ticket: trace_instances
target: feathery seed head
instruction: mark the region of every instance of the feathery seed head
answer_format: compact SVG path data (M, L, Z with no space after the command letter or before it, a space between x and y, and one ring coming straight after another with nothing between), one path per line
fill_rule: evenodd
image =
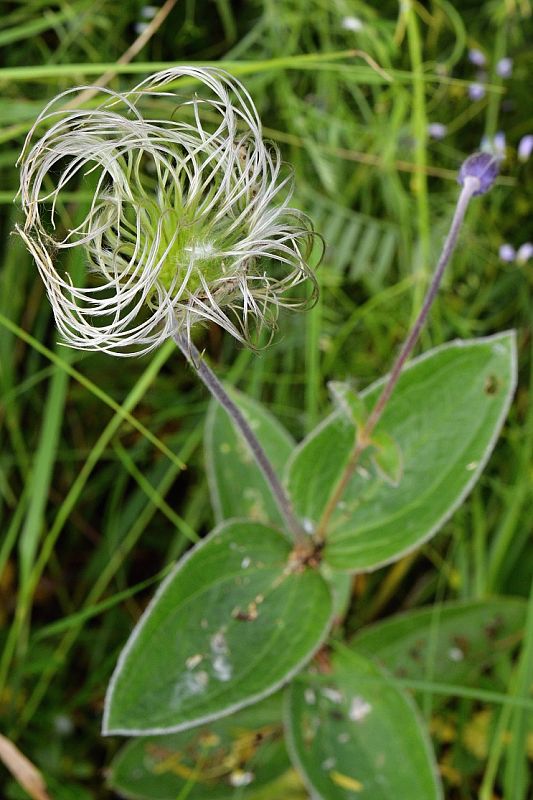
M40 115L28 135L21 157L21 199L25 217L24 228L17 228L35 260L45 284L58 326L68 346L126 356L148 352L177 331L189 336L192 324L213 320L241 341L253 346L254 334L265 325L274 326L279 307L306 307L310 297L295 297L293 288L309 279L312 285L311 302L316 294L316 281L309 262L315 236L308 217L289 206L292 190L292 176L284 171L278 149L263 142L261 124L251 97L243 86L221 69L180 67L155 74L124 95L105 89L103 102L95 109L62 110L67 92L60 95ZM55 211L64 191L81 184L89 187L93 197L83 221L71 229L63 230ZM74 285L70 275L62 273L55 263L61 250L79 246L85 248L87 272L82 286ZM187 96L173 84L183 78L202 83L202 90ZM154 118L158 102L170 109L167 118ZM34 141L43 123L49 129Z

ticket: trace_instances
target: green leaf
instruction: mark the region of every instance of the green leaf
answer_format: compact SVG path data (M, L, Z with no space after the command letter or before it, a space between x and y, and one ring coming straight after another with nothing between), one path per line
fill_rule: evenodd
M333 613L335 620L342 620L346 614L351 601L353 584L353 576L348 573L344 573L332 570L324 561L319 569L322 576L326 581L331 591L333 602Z
M284 526L284 522L267 483L241 435L235 428L229 416L216 402L212 400L207 415L204 442L206 467L212 504L218 524L228 518L248 518L261 522ZM260 404L232 389L227 389L249 423L277 472L282 472L294 448L294 442L289 434L271 414Z
M366 422L368 415L368 410L366 405L360 394L353 389L349 384L336 381L327 382L329 391L335 406L346 416L349 421L353 422L356 427L360 427Z
M395 684L392 680L367 658L343 649L333 656L331 673L320 674L309 671L295 680L289 689L286 715L289 753L295 764L302 772L313 798L324 800L392 800L407 799L436 800L442 796L431 746L413 703Z
M361 630L351 642L350 648L363 655L371 656L381 663L392 673L403 679L422 680L445 683L449 685L479 685L480 674L485 674L492 664L501 662L502 654L511 653L520 641L526 617L527 603L520 598L498 598L483 601L449 602L405 613Z
M224 719L188 731L160 736L144 737L132 740L119 753L112 763L109 778L110 787L121 795L132 800L176 800L182 791L188 800L228 800L237 796L243 800L256 796L258 790L270 784L291 767L283 740L281 697L279 693Z
M335 569L353 571L373 569L397 559L435 534L463 500L478 478L492 450L508 410L516 382L515 338L513 332L468 342L453 342L433 350L412 362L402 375L375 433L384 431L396 441L403 455L403 474L399 487L393 487L380 476L373 475L368 458L360 463L330 522L324 553L325 560ZM350 456L355 438L355 428L338 412L328 417L295 451L288 468L287 482L296 512L310 530L317 524ZM383 380L362 393L370 408L379 395Z
M315 570L292 567L290 543L277 531L252 521L232 521L221 526L186 555L167 577L130 637L121 655L108 689L103 725L104 733L130 735L175 732L218 718L271 694L300 669L327 635L332 614L332 598L326 583Z
M356 429L343 413L339 412L330 416L305 438L295 451L287 466L287 475L286 482L295 512L301 519L306 530L311 533L315 525L319 520L333 489L339 480L348 461L356 440Z
M372 448L371 459L380 476L394 487L399 486L403 473L403 456L400 448L395 439L384 431L380 431L372 436Z

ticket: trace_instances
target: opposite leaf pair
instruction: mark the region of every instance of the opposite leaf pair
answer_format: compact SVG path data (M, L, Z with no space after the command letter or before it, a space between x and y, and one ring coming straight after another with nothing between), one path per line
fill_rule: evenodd
M404 372L380 426L400 444L404 459L404 473L397 489L378 475L359 470L349 484L345 498L333 517L320 558L313 564L295 561L290 541L279 529L280 520L269 489L223 410L212 407L205 441L213 502L218 521L247 516L248 520L225 522L182 560L165 581L133 633L119 661L108 691L104 732L135 735L183 730L224 716L269 695L297 673L326 639L333 616L346 596L346 573L367 570L395 560L436 532L472 487L489 455L506 414L515 384L514 335L508 333L472 342L447 344L418 359ZM317 524L353 447L355 427L337 410L295 449L288 434L259 405L238 395L236 399L278 470L285 466L287 484L297 514L311 530ZM363 393L370 400L379 390L380 382Z

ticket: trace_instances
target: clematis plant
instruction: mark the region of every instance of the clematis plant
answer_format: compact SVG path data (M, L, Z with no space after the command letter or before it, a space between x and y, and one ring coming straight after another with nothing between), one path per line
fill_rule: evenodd
M159 72L124 95L106 91L97 109L64 110L65 93L44 110L31 130L22 153L21 200L26 219L19 231L34 257L66 345L123 356L146 353L171 336L214 397L206 425L204 452L217 527L177 563L136 625L121 654L107 690L103 733L133 737L113 763L109 782L122 796L134 798L252 798L269 786L277 798L291 759L315 799L443 797L427 732L411 698L393 675L400 662L387 655L387 637L370 630L345 643L338 630L349 604L352 575L394 562L436 533L472 488L491 452L509 406L516 380L514 335L511 331L475 341L449 343L409 361L453 252L470 200L492 188L499 166L491 155L479 152L465 161L459 173L460 192L450 229L421 310L388 375L358 395L348 383L331 383L332 411L299 445L261 405L221 384L191 340L195 324L217 323L241 342L254 345L254 332L275 324L279 307L304 308L317 296L312 257L317 251L312 225L305 215L289 206L293 185L276 148L264 143L259 118L246 88L221 70L186 67ZM480 636L479 615L494 616L495 608L443 608L441 628L427 617L409 621L409 631L427 644L431 633L434 653L449 653L450 624L456 636ZM62 191L82 177L94 192L86 216L78 226L58 235L55 208ZM58 265L62 248L83 247L87 270L80 287ZM506 639L522 621L521 611L497 605L498 635ZM170 120L153 117L162 94L176 104ZM441 660L433 664L433 676L451 682ZM467 650L453 656L454 665L467 659ZM297 289L306 282L311 287L298 296ZM404 634L404 651L413 645Z

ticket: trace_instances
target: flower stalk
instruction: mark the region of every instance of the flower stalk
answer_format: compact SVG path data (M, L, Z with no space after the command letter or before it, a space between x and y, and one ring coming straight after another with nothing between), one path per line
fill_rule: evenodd
M467 159L458 177L462 187L456 206L452 222L420 311L400 350L381 392L364 425L358 430L355 444L350 457L341 477L329 499L314 534L314 540L318 543L324 542L333 515L354 474L363 453L372 443L372 435L383 414L397 384L403 369L415 346L428 317L429 312L437 295L446 268L456 247L460 230L470 201L473 196L486 192L492 184L497 174L497 165L494 159L486 154L476 154Z
M214 398L228 414L242 435L257 464L261 470L270 488L276 503L289 531L293 536L298 547L305 549L309 542L309 538L293 511L291 502L269 459L264 450L241 411L231 398L216 375L204 361L195 345L181 333L174 333L173 339L196 373Z

